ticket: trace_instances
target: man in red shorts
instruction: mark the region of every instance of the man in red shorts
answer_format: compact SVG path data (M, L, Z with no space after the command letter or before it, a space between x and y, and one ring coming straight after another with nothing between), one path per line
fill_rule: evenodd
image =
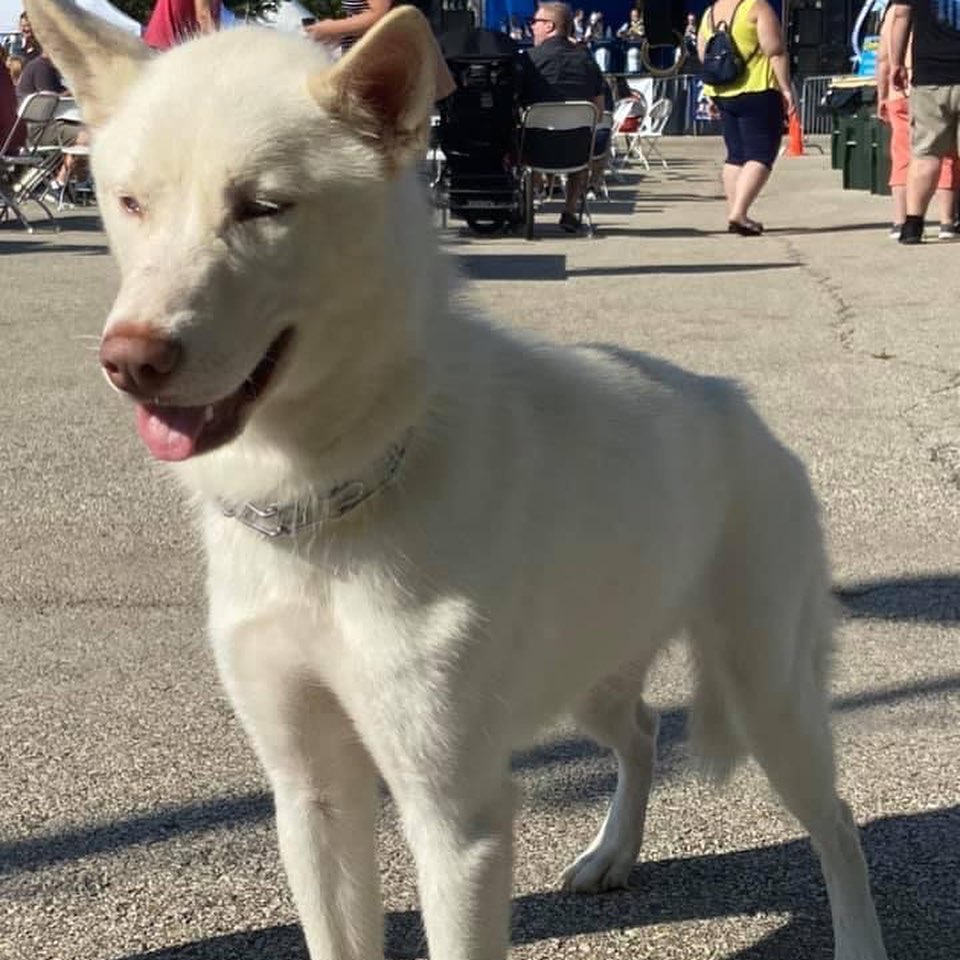
M890 233L891 239L899 239L906 214L906 188L910 163L910 128L909 69L907 89L899 90L892 85L890 46L893 18L891 4L884 15L880 31L876 78L879 118L891 126L890 158L891 166L889 182L893 198L893 225ZM955 152L940 159L939 177L936 184L937 205L940 221L938 240L952 240L958 236L955 223L957 194L960 189L960 163ZM912 60L909 40L905 60Z
M955 18L955 4L940 4L935 0L893 0L890 46L891 83L897 89L903 91L907 89L908 75L906 58L908 39L912 33L912 81L910 98L911 156L906 188L906 215L899 239L904 244L922 243L926 209L937 187L943 158L957 153L960 142L960 29Z

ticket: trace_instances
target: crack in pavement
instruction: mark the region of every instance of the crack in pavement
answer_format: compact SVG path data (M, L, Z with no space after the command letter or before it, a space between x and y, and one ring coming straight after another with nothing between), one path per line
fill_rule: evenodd
M852 342L855 334L857 311L845 298L841 286L828 274L811 263L796 244L786 237L778 237L786 252L786 258L812 279L818 290L822 291L830 305L833 316L830 325L836 332L841 347L850 353L874 359L894 362L901 367L935 374L948 378L946 383L927 392L924 398L900 410L896 415L908 430L916 446L920 448L950 486L960 488L960 438L931 443L930 436L934 431L932 427L926 427L910 414L930 407L935 399L960 389L960 374L955 370L918 363L886 352L878 353L855 349Z

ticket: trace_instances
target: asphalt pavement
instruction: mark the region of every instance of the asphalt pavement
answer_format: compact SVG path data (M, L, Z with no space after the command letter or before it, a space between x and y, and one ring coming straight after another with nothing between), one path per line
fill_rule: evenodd
M656 353L699 371L739 378L774 428L806 461L822 503L841 609L833 693L841 785L860 825L891 960L960 960L960 335L960 243L903 248L888 240L889 200L840 189L839 176L819 153L782 160L755 212L768 226L761 239L729 236L720 195L718 140L686 138L664 141L669 170L631 170L594 209L598 238L571 238L557 228L558 207L540 213L537 240L471 237L454 223L442 236L468 278L467 296L504 322L565 342L604 341ZM205 639L201 555L181 493L147 457L135 434L131 413L103 382L96 365L96 339L116 286L116 272L93 209L63 213L59 234L0 222L0 322L4 343L0 441L0 954L1 960L306 960L278 858L266 785L217 680ZM593 898L559 894L555 879L595 832L616 778L611 758L563 726L514 761L523 802L517 818L513 957L666 960L829 960L831 936L823 886L809 843L749 763L721 790L697 777L683 744L688 667L679 644L662 657L650 685L650 701L663 711L659 766L642 857L627 891ZM379 828L390 959L425 957L411 863L386 796Z

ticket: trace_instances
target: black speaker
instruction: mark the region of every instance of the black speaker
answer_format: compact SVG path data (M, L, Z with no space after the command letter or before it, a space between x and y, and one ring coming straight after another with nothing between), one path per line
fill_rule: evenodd
M827 46L821 46L819 53L819 73L823 75L832 74L845 74L850 72L851 68L850 50L846 45L834 44Z
M676 46L678 42L678 32L682 35L686 20L686 0L645 0L642 9L646 35L651 45L665 45Z
M791 32L791 39L794 44L801 46L810 46L819 45L823 38L823 11L818 8L797 9L792 17L793 25Z
M474 15L472 10L466 9L444 9L442 12L442 32L472 29L474 26Z
M794 75L803 77L819 75L820 71L820 55L818 47L799 47L794 49L791 59L791 68Z

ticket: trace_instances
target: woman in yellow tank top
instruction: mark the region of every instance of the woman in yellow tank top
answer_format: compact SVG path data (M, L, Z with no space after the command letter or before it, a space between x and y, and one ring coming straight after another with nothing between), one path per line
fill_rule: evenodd
M748 216L749 209L767 181L779 150L785 112L792 113L795 109L790 85L789 70L780 22L767 0L717 0L703 15L698 34L698 52L702 61L707 40L718 29L727 29L746 65L739 79L719 89L704 85L704 93L713 99L719 110L727 155L723 169L723 183L728 205L728 228L731 233L747 236L760 236L763 226Z

